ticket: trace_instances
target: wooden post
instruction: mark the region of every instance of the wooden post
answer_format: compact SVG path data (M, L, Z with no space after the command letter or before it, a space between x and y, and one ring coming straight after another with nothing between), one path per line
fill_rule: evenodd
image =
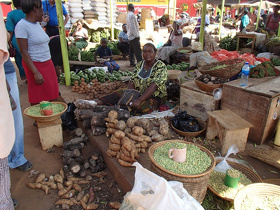
M173 19L175 22L176 16L175 18L176 14L176 5L177 1L175 0L174 0L173 5Z
M259 5L257 18L256 25L256 30L258 27L259 19L261 10L262 0L260 0L260 5Z
M66 41L65 30L64 25L62 8L62 4L61 0L55 0L57 14L59 27L59 31L61 47L61 51L63 60L63 64L65 76L65 82L67 86L70 86L71 82L70 77L70 70L68 54L67 46Z
M280 21L279 24L277 36L279 37L280 35Z
M113 18L113 0L110 0L110 14L111 18L110 16L111 26L111 40L114 40L114 33Z
M221 40L221 29L223 20L223 16L224 8L225 0L222 0L221 14L219 26L219 37Z
M204 36L205 20L206 10L207 4L207 0L203 0L203 4L201 18L200 31L199 42L200 42L202 46L202 50L203 52L204 40Z

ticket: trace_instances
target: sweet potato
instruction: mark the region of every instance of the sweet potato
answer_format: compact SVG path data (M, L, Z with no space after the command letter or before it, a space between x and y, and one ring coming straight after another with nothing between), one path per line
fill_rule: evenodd
M74 189L69 191L60 197L63 199L66 198L70 198L74 196L75 194L75 190Z
M106 123L106 127L108 128L112 128L117 129L117 128L116 124L112 123Z
M164 136L165 135L167 135L169 130L169 126L167 121L165 119L161 119L159 122L160 126L159 125L160 129L159 127L159 133Z
M46 185L42 185L41 188L45 193L46 194L50 193L49 192L50 187L49 187Z
M121 166L128 167L132 166L132 163L130 163L121 159L118 159L118 161Z
M101 172L97 172L93 174L92 175L92 176L100 178L101 177L103 177L107 175L108 174L104 171L99 171Z
M110 142L114 144L119 144L120 146L121 142L120 138L118 138L114 135L112 135L110 139ZM117 131L116 130L116 132L117 132Z
M70 209L70 206L67 204L63 203L61 207L61 209L66 210L66 209Z
M141 143L140 141L141 148L147 148L148 147L148 143L146 141L142 141Z
M87 205L86 209L89 210L93 209L93 210L98 208L98 204L92 203L91 203Z
M158 132L158 130L153 130L155 129L152 130L148 132L148 136L151 137L156 134L160 134Z
M150 120L146 118L140 118L142 119L138 119L138 120L135 124L135 125L140 126L145 130L148 132L149 131L153 128L152 123L150 123Z
M114 134L117 130L113 128L107 128L107 130L106 131L110 134Z
M127 123L127 127L132 128L136 125L134 124L139 120L135 117L131 117L127 120L126 125Z
M126 135L128 135L126 136L132 140L139 142L143 141L143 138L140 136L135 135L131 133L127 133Z
M57 186L58 190L63 190L64 188L64 187L61 183L57 183Z
M131 151L132 147L132 143L130 139L126 137L123 137L121 140L122 146L123 146L129 151Z
M42 185L41 183L35 183L37 182L33 183L27 183L27 186L31 189L41 189Z
M67 181L63 184L68 187L68 186L73 185L73 181L69 180L71 181Z
M115 134L114 132L115 137L120 139L124 137L125 135L125 133L124 132L120 130L116 130Z
M116 118L117 120L118 114L119 113L113 110L111 110L110 112L109 110L108 117L110 121L111 122L113 122Z
M137 136L142 136L143 134L143 128L139 126L134 126L132 129L132 133Z
M37 178L35 182L37 183L41 182L45 179L46 175L44 173L40 173Z
M152 141L151 137L144 135L142 135L142 139L147 142L152 142Z
M163 141L164 140L164 136L160 134L156 134L154 135L150 138L154 141Z
M116 119L115 119L112 121L108 118L103 119L107 122L114 124L117 124L118 120Z
M109 149L110 150L106 150L108 151L106 152L109 157L115 157L117 154L117 152Z
M85 193L86 192L82 191L80 192L79 192L76 199L78 200L76 201L80 201L83 197Z
M74 205L73 201L72 201L68 199L61 199L59 200L54 204L59 205L66 204L70 206Z
M87 205L86 202L85 202L82 200L80 200L80 202L84 210L85 209L86 210L87 209Z
M128 151L123 145L121 148L122 153L126 155L126 156L130 156L130 151Z
M110 141L109 143L109 149L113 151L117 151L116 152L120 150L120 145L118 144L112 144Z
M145 153L147 151L143 148L142 147L140 151L142 152L140 153Z
M116 124L116 128L119 130L123 130L121 131L125 130L126 126L126 125L125 121L121 120L117 122L119 123Z
M85 194L81 200L82 201L86 203L88 202L90 196L91 195L87 194L86 195Z
M73 189L76 191L81 192L82 190L81 186L79 184L75 183L73 185Z
M127 127L126 127L124 131L125 134L133 132L132 131L132 129Z
M130 156L127 156L122 153L122 151L120 151L120 159L121 159L125 161L133 163L134 162Z
M115 209L119 209L121 205L121 203L119 202L109 202L110 207Z

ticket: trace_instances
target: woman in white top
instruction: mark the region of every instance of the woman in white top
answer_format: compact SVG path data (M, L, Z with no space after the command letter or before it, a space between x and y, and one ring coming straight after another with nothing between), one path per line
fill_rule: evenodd
M40 103L42 101L50 101L55 100L59 97L59 93L57 79L55 69L51 57L48 42L49 44L50 39L43 29L39 23L42 21L43 15L42 5L41 0L25 0L21 2L22 11L26 14L26 18L19 21L15 28L15 34L20 51L23 59L22 63L26 74L28 85L28 95L30 104L32 105Z
M82 49L87 47L88 45L87 38L88 40L88 33L87 29L83 28L83 24L82 20L79 20L75 23L77 23L77 26L73 34L73 36L75 39L75 44L78 49Z

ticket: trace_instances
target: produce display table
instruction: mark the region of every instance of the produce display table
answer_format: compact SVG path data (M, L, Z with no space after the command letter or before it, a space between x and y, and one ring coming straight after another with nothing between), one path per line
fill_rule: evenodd
M250 127L252 127L252 124L248 122L233 112L229 110L218 110L214 111L207 111L209 118L206 137L207 139L211 140L218 136L220 141L222 145L221 152L222 156L225 156L230 146L234 144L237 146L240 152L244 152L246 144Z
M256 43L256 35L254 34L242 33L238 33L236 34L237 38L237 46L236 51L240 50L239 49L240 38L252 38L253 40L251 51L252 55L254 51L255 41Z
M280 110L280 77L266 77L261 79L249 78L247 87L240 86L240 79L236 80L223 84L223 90L221 104L221 109L228 109L232 111L252 124L253 126L250 130L248 138L253 141L257 143L261 144L270 138L273 137L275 129L277 125L277 119L279 118Z

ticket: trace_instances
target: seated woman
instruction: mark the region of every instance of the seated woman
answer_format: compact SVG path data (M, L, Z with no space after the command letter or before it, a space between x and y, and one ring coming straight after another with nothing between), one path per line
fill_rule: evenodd
M159 109L160 105L164 104L167 98L167 92L166 88L167 78L167 69L164 63L156 59L156 52L157 50L153 44L148 43L143 46L143 56L144 60L140 61L135 68L134 73L128 85L128 89L132 89L136 90L140 92L140 96L131 102L130 107L132 110L132 114L137 115L150 113L155 110ZM99 106L103 104L108 105L113 105L118 104L118 102L124 93L124 89L121 89L107 96L97 99L96 101Z
M83 24L82 20L79 20L76 22L77 24L76 28L72 35L75 39L75 42L74 43L78 49L82 49L87 47L88 45L87 38L88 40L88 33L87 29L83 28Z
M171 62L170 61L170 55L172 55L178 48L182 47L183 32L182 31L180 28L180 22L178 21L174 21L173 24L173 29L170 34L168 42L162 47L160 47L158 51L157 58L167 63Z
M101 41L101 45L96 51L94 55L95 61L98 63L103 64L108 67L108 70L111 74L114 71L118 71L120 68L120 66L112 59L113 57L111 49L108 46L107 48L107 43L108 43L106 38L102 38ZM97 57L97 53L98 54L100 58L98 61Z
M122 26L123 31L121 31L118 37L119 39L119 41L117 45L118 49L122 52L123 58L125 60L126 60L128 55L129 55L129 42L127 34L127 26L128 25L124 24Z

